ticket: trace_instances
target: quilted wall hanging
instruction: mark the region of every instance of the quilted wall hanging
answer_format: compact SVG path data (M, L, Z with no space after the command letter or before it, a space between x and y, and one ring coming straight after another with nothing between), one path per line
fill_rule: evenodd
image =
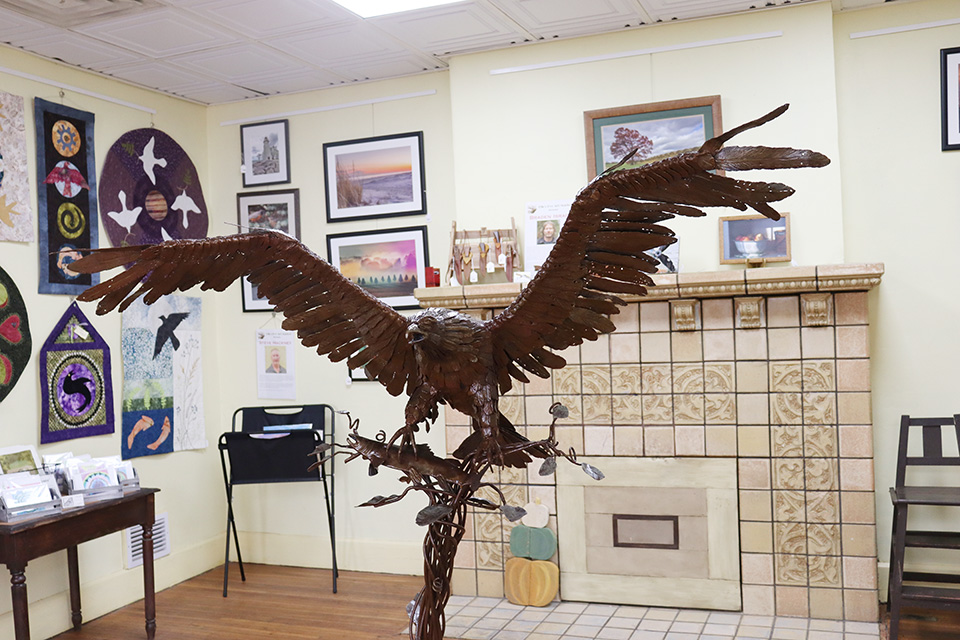
M126 132L113 144L108 152L100 174L99 201L104 212L103 224L112 245L117 246L158 243L165 240L206 237L208 226L207 210L196 168L187 154L174 139L162 131L150 127Z
M43 444L81 437L113 433L115 429L109 347L82 312L75 301L67 309L40 350L40 379L42 391L41 440Z
M121 457L126 459L207 446L203 416L201 352L200 344L201 298L169 295L148 307L139 298L122 313L123 393L121 435Z
M0 240L27 242L34 240L34 235L28 176L25 125L23 113L24 101L22 97L0 91Z
M98 277L74 272L69 269L69 264L80 257L79 249L98 247L98 224L94 144L94 114L36 98L34 105L37 142L37 161L40 283L39 293L76 295L98 281Z
M25 303L18 289L8 274L0 267L0 401L3 401L17 383L30 357L32 345Z

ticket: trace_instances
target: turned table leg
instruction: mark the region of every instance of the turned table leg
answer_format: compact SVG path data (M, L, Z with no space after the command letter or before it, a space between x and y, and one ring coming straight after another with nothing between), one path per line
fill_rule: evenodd
M30 636L29 626L27 593L25 571L25 565L23 566L10 566L12 605L14 619L15 637L16 640L29 640Z
M155 601L154 578L153 522L142 526L143 536L142 552L143 556L144 598L145 615L146 621L145 627L148 640L154 640L156 629L156 614Z
M80 585L78 562L78 550L77 546L67 547L69 585L71 612L71 619L74 630L79 630L82 624Z

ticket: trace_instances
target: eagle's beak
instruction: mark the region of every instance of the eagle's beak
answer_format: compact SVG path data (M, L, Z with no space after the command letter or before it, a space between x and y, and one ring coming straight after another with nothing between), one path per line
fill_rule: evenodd
M410 344L415 344L423 341L426 337L425 333L420 329L418 325L414 324L409 327L407 331L407 339Z

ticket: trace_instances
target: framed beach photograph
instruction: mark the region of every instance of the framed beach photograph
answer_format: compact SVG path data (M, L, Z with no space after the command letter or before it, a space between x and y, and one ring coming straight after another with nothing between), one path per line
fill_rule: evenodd
M584 117L588 173L590 179L621 162L628 153L636 147L636 152L621 169L634 168L697 149L707 140L722 133L720 95L585 111Z
M280 231L300 239L299 189L287 189L283 190L242 193L237 194L238 223L241 229L270 229ZM243 311L271 311L273 308L266 299L257 295L256 288L244 276L241 282Z
M775 221L761 215L726 217L719 218L720 230L720 262L724 264L754 264L768 262L787 262L791 261L789 214L783 212L780 221Z
M942 103L941 107L942 127L942 150L960 150L960 47L941 50L941 93Z
M327 235L329 262L346 277L386 303L397 309L410 309L420 307L412 292L425 283L425 270L428 263L427 226L412 227Z
M426 206L422 131L323 144L324 178L327 206L327 222L398 216L426 214Z
M243 187L290 183L290 161L288 120L277 120L268 122L241 125L242 177Z

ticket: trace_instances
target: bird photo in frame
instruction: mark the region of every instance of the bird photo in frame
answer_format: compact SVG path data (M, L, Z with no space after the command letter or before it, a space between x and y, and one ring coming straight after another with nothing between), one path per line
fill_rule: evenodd
M125 271L81 293L79 300L99 300L97 314L124 307L142 294L147 305L169 293L198 286L220 291L245 275L285 318L282 328L296 332L302 343L335 362L346 361L351 369L362 368L392 395L408 395L403 423L391 437L382 436L377 460L401 460L403 452L416 452L415 431L437 419L440 405L446 405L470 417L473 431L453 451L456 477L414 455L402 468L413 488L421 488L430 498L429 512L417 521L430 526L425 543L425 586L418 596L410 635L419 639L441 640L443 631L442 609L449 595L453 556L462 534L467 505L498 508L474 495L485 472L495 466L525 467L533 457L548 459L543 468L554 469L557 456L576 462L576 453L559 450L552 428L547 439L529 443L500 411L497 400L517 382L529 382L529 374L544 378L567 363L557 352L615 330L612 318L624 304L621 294L644 295L659 264L646 252L676 241L673 231L660 224L676 216L704 216L703 207L750 208L775 220L781 216L771 205L795 192L783 183L737 180L715 171L824 167L830 159L814 151L785 148L723 146L733 137L782 115L786 105L704 143L698 150L633 169L612 168L599 175L578 193L550 255L532 280L508 307L487 322L449 309L430 308L407 318L372 296L294 238L277 232L259 231L226 237L96 250L70 267L85 274L131 264ZM369 500L373 507L391 502L403 495ZM586 464L584 470L597 479L603 475ZM564 411L557 406L553 422Z

